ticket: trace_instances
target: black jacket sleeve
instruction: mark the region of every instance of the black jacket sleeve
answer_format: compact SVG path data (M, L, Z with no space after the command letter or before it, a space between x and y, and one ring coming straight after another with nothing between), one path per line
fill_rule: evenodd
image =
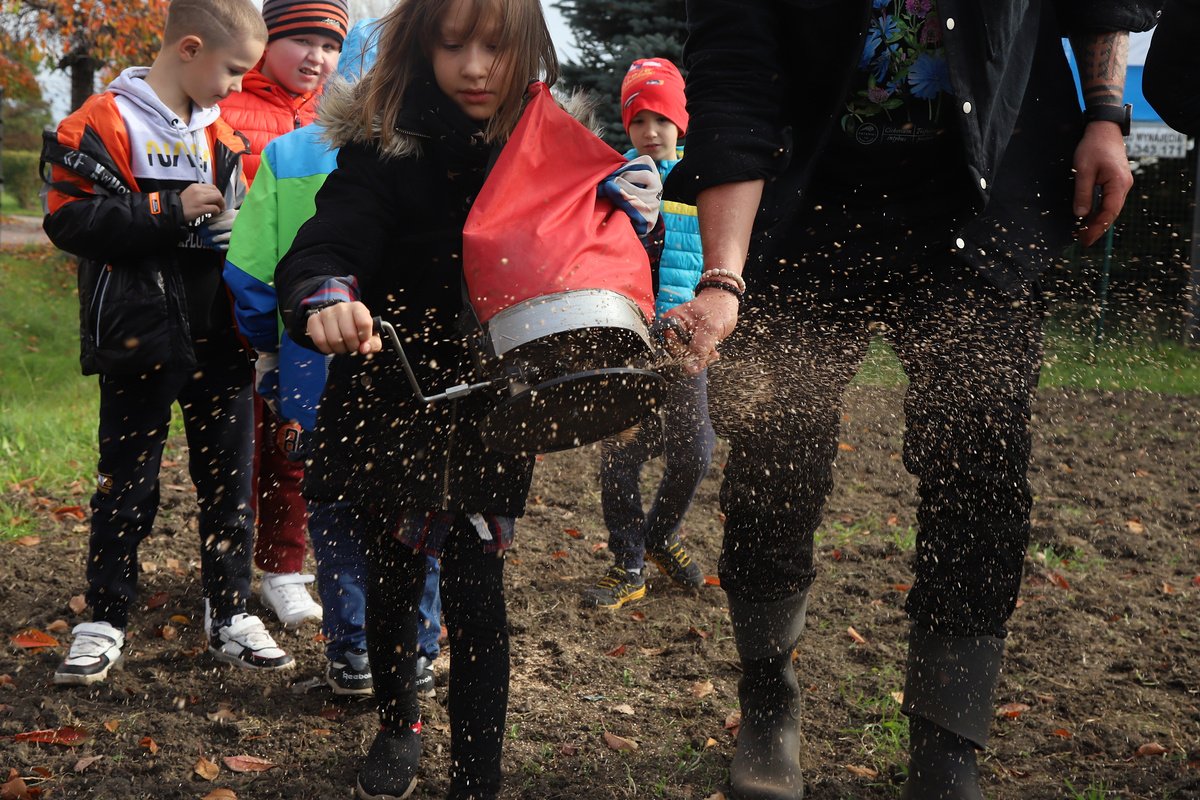
M188 232L179 191L164 191L154 193L93 194L66 202L44 218L43 227L52 242L60 249L85 258L108 262L115 262L157 254L170 249L184 239Z
M1069 36L1091 33L1104 33L1120 31L1142 32L1151 29L1156 23L1163 0L1056 0L1063 34Z
M1195 51L1200 39L1200 0L1168 0L1151 44L1143 72L1143 91L1148 102L1172 128L1192 136L1200 136L1200 86L1195 79Z
M670 197L694 205L696 193L711 186L778 176L787 168L789 152L783 102L792 88L781 58L782 36L778 0L687 0L688 36L683 60L688 70L687 101L690 120L684 159L670 174Z
M296 342L308 342L304 301L331 282L353 276L360 286L369 284L382 260L388 253L391 234L404 223L394 218L398 208L395 196L396 188L386 161L382 161L374 147L351 144L339 150L338 164L317 193L315 213L299 230L289 250L275 269L275 281L280 310L289 333Z

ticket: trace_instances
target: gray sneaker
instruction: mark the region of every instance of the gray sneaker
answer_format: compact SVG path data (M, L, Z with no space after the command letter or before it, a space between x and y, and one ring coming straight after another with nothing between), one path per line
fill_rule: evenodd
M326 669L325 679L335 695L356 696L369 695L373 693L373 680L366 650L355 648L347 651L340 657L330 661Z
M125 640L124 631L102 621L77 624L72 631L74 638L68 655L55 671L52 681L57 685L88 685L105 680L111 668L120 668L123 662L122 649Z

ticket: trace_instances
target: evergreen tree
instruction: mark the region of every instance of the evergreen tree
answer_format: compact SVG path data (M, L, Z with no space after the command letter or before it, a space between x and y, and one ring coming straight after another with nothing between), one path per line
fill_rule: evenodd
M628 144L620 117L620 85L630 63L637 58L660 57L670 59L681 67L682 48L686 37L686 17L684 0L557 0L552 4L560 11L573 32L578 53L577 60L563 65L564 83L570 88L584 89L594 93L599 103L597 110L600 121L605 125L605 138L619 148Z

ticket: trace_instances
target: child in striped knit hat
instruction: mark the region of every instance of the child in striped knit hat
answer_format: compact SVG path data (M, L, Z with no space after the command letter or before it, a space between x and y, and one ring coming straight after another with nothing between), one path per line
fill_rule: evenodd
M241 92L232 94L220 103L221 118L250 141L250 152L241 161L247 181L254 181L263 151L270 140L315 121L318 101L325 80L335 72L349 24L346 0L264 0L262 14L269 34L265 53L256 67L243 77ZM263 601L287 628L322 619L322 610L309 593L307 586L315 577L303 573L307 529L304 499L301 495L303 462L290 460L277 441L288 420L281 419L277 401L269 383L276 380L278 353L258 352L256 362L255 428L256 432L254 468L257 522L253 562L263 571L260 594Z

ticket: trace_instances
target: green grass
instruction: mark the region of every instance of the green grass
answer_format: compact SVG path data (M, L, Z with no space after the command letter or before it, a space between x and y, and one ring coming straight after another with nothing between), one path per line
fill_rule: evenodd
M1076 388L1114 391L1135 390L1178 395L1200 395L1200 349L1187 347L1176 342L1147 340L1134 342L1105 341L1096 347L1089 336L1049 329L1045 341L1045 357L1039 383L1040 388ZM867 356L854 382L865 386L902 386L908 381L892 349L881 339L872 342Z
M904 768L909 741L907 720L902 713L900 703L892 691L903 685L903 679L893 667L872 670L870 677L848 677L839 685L839 693L851 711L851 727L844 728L841 733L858 741L856 759L868 761L882 777ZM870 684L865 692L859 682Z
M82 478L86 484L93 468L98 407L97 379L82 377L79 366L78 314L73 261L49 248L33 247L0 252L0 280L5 288L0 294L0 489L31 478L37 495L62 498L68 485ZM27 528L29 511L0 501L0 536L23 533Z
M36 205L32 207L22 207L13 193L9 192L2 192L0 195L0 214L5 215L17 215L41 217L43 212L40 207Z

